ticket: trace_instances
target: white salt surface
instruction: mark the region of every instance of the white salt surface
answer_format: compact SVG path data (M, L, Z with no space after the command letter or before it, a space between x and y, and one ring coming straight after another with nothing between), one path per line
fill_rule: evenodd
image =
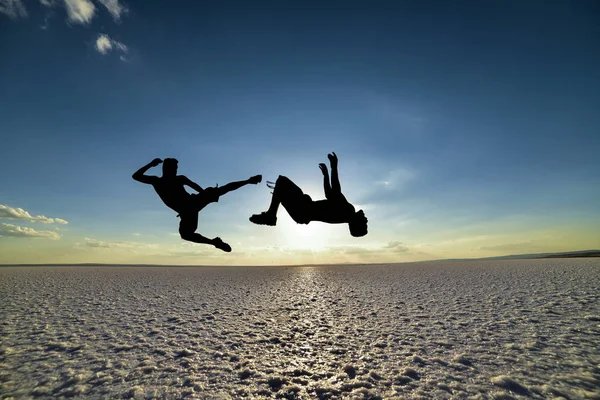
M215 268L71 267L0 268L0 397L5 398L200 398L221 399L253 398L390 399L394 398L453 399L600 399L600 259L564 259L364 266Z

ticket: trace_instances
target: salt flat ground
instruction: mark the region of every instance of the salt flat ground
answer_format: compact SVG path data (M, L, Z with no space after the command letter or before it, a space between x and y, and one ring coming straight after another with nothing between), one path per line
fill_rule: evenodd
M600 259L562 259L558 260L481 261L362 266L183 268L155 267L0 267L0 398L54 397L103 398L370 398L497 399L530 398L600 399Z

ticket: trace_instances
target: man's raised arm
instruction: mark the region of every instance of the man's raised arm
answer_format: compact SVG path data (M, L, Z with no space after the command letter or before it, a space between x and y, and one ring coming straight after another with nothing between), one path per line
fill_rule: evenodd
M323 183L325 196L328 200L330 198L332 190L331 189L329 174L327 168L327 167L324 163L320 163L319 166L322 172L323 176Z
M132 176L133 179L142 183L151 184L154 182L152 181L158 177L155 176L150 176L144 175L145 172L152 167L159 165L163 161L159 158L155 158L155 159L135 172Z
M338 159L336 154L333 152L327 155L330 162L331 172L331 180L332 192L337 194L341 194L341 187L338 174Z

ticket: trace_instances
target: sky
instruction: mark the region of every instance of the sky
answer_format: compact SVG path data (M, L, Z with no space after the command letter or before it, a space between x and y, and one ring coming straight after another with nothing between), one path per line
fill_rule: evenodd
M568 1L244 1L0 0L0 263L120 263L196 265L278 265L334 263L380 263L596 249L600 246L600 3L592 0ZM179 172L205 188L262 174L266 181L287 175L315 200L324 198L319 165L332 150L338 155L341 186L348 200L366 212L370 232L360 239L351 236L346 225L296 224L281 208L277 227L254 226L247 217L267 209L271 195L264 183L233 191L200 212L198 232L208 237L219 236L233 247L232 253L180 240L176 214L162 203L151 187L132 180L132 173L155 158L177 157ZM161 175L160 166L147 174Z

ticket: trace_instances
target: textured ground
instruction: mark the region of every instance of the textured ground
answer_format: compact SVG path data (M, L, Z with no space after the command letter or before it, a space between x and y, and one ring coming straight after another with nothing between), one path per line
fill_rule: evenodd
M70 267L0 268L0 397L161 398L323 398L338 399L417 398L496 399L531 398L600 399L600 259L563 259L553 260L415 264L350 267L157 268Z

